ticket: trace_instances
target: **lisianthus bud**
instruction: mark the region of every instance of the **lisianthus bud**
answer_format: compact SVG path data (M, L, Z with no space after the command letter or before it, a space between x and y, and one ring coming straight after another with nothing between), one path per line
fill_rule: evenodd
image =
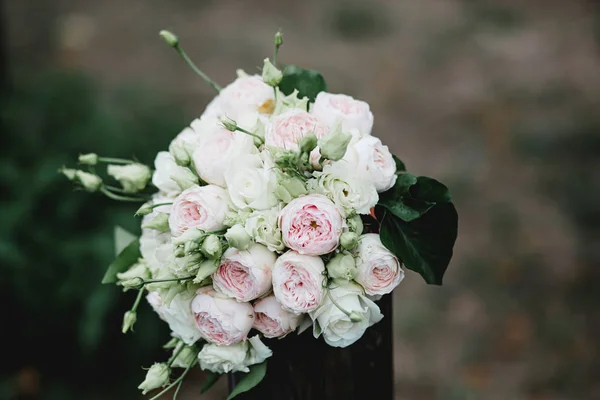
M102 180L99 176L92 174L79 170L75 171L75 178L83 187L86 191L91 192L95 192L100 188L102 184Z
M188 241L190 242L186 242L183 247L184 249L185 254L189 254L198 250L200 246L199 244L193 241Z
M212 234L205 238L202 244L201 250L204 255L211 258L220 258L222 251L222 247L221 242L218 236L214 234Z
M262 78L265 83L269 85L274 87L278 85L281 81L283 76L282 72L278 69L270 62L269 58L264 58L264 64L262 72Z
M248 249L252 241L250 236L241 224L236 224L227 230L225 234L225 238L228 242L230 246L238 249L243 250Z
M319 140L319 148L322 157L333 161L337 161L343 158L349 143L352 138L352 133L342 131L339 125L336 128Z
M172 363L172 367L187 368L196 360L198 352L196 348L192 346L186 346L178 352L179 353ZM179 349L174 349L174 354L177 350Z
M238 127L237 123L233 120L229 118L222 118L220 121L224 128L228 130L229 131L233 132L237 131Z
M136 313L137 312L129 310L131 311L127 311L124 315L122 326L122 333L124 334L131 330L132 331L135 323L137 319Z
M188 166L191 161L190 153L186 147L185 141L181 140L174 140L169 147L169 151L173 156L176 163L181 166Z
M135 164L121 165L109 165L107 169L108 174L120 182L123 188L126 193L135 193L143 190L150 179L152 175L149 167L143 164L133 163Z
M140 283L139 280L141 278L142 280L151 278L151 273L147 266L146 262L142 259L139 259L137 263L132 266L125 272L117 273L117 279L120 281L125 281L134 279L138 279L138 287Z
M318 140L315 134L311 132L304 135L299 142L300 151L303 153L310 153L316 146L317 148Z
M153 209L153 207L148 203L147 203L143 205L136 211L135 215L138 216L143 216L152 213Z
M143 225L142 224L142 228L145 228L157 230L160 232L169 232L169 214L163 213L159 213L157 216Z
M194 242L200 244L205 236L206 235L201 229L195 228L189 228L183 232L180 236L174 237L172 239L172 243L175 245L184 245L188 242Z
M136 277L130 279L124 280L119 282L119 285L123 286L124 289L129 289L138 288L144 283L144 279L140 277Z
M340 237L340 242L341 246L345 249L350 250L356 247L358 243L359 237L359 235L353 232L344 232Z
M280 183L290 194L294 198L300 197L300 196L308 193L307 189L301 179L297 178L285 178Z
M200 265L198 269L197 274L193 281L195 283L201 283L207 278L217 271L219 264L219 259L209 259L203 261Z
M179 40L177 36L171 32L166 30L162 30L158 33L161 37L169 46L174 47L178 46L178 40Z
M67 177L67 179L71 180L72 181L76 178L76 174L77 170L73 169L65 168L63 167L58 170L59 173L62 174Z
M173 253L175 257L180 258L185 256L185 250L183 246L178 246L174 249Z
M354 258L349 254L344 254L340 253L333 257L326 266L329 277L335 279L340 279L351 280L357 275L357 270Z
M275 34L274 39L274 44L279 47L280 46L284 43L283 42L282 33L279 31Z
M350 313L349 317L352 322L356 323L360 322L364 320L364 317L359 313L355 311L354 311Z
M149 391L165 386L169 383L170 371L169 367L164 363L154 363L148 371L145 379L138 387L145 396Z
M284 203L288 203L292 201L294 199L293 198L287 189L281 185L278 185L275 189L274 193L276 197Z
M349 228L350 231L355 233L359 235L362 234L363 230L363 223L361 218L360 215L354 215L354 216L347 219L347 224Z
M98 162L98 155L94 153L87 153L89 154L84 154L80 155L78 160L80 164L91 165L96 165Z

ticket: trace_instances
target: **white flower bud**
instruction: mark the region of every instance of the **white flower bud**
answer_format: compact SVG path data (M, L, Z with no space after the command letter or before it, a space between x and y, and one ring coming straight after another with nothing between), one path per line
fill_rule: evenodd
M171 32L166 30L162 30L158 33L161 37L168 45L172 47L176 47L178 46L178 42L179 40L177 36Z
M248 249L252 241L251 235L249 235L241 224L237 224L230 228L229 228L225 234L225 238L228 242L230 246L236 248L240 250L244 250Z
M218 236L214 234L212 234L205 238L202 244L201 250L204 255L210 258L220 258L222 251L222 247L221 242Z
M355 233L359 235L362 234L363 230L363 223L361 218L360 215L354 215L354 216L347 219L347 224L349 228L350 231Z
M132 331L135 323L137 319L136 313L137 312L129 310L131 311L127 311L124 315L122 326L122 333L124 334L131 330Z
M278 85L281 81L283 77L282 72L278 69L270 62L269 58L264 58L264 65L262 71L262 78L265 83L269 85L274 87Z
M143 205L136 211L135 215L138 216L144 216L152 213L153 209L153 207L148 203L147 203Z
M350 250L356 247L358 243L359 239L359 235L357 233L351 232L344 232L340 237L340 243L343 248L347 250Z
M172 367L183 368L187 368L196 360L198 352L194 347L189 346L185 346L179 353L172 363ZM174 354L177 350L179 349L174 349Z
M59 173L62 174L67 177L67 179L71 180L71 181L75 180L77 170L73 169L69 169L64 167L58 170Z
M352 138L352 133L342 131L338 125L336 128L319 140L319 148L322 157L333 161L337 161L343 158L346 152L349 143Z
M203 261L200 265L198 269L197 274L193 281L195 283L200 283L213 274L217 271L219 264L219 259L210 259Z
M357 275L357 270L354 258L348 254L344 254L340 253L333 257L326 266L329 277L335 279L340 279L351 280Z
M107 169L108 174L120 182L123 188L126 193L135 193L143 190L150 179L152 175L149 167L143 164L133 163L135 164L121 165L109 165Z
M163 213L159 213L156 217L142 225L142 228L145 228L157 230L160 232L169 232L169 214Z
M102 180L99 176L92 174L79 170L75 171L75 178L83 187L86 191L91 192L96 192L100 188L102 184Z
M191 161L190 153L193 152L193 149L188 149L184 140L174 140L169 147L169 151L177 164L184 167L189 165Z
M79 155L79 156L78 160L80 164L89 165L96 165L98 162L98 155L94 153L87 153L89 154L85 154Z
M145 379L138 387L138 389L142 390L142 394L146 394L150 391L167 385L169 383L170 371L169 367L164 363L154 363L148 371Z
M317 148L318 140L315 134L311 132L304 135L301 139L298 144L302 153L310 153L316 146Z

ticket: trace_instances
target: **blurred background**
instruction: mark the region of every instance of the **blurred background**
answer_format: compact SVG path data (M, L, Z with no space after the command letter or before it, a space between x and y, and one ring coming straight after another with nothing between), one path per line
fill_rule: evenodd
M136 157L146 163L203 110L214 94L158 37L159 29L169 28L179 35L184 48L207 73L223 86L234 79L237 67L256 73L264 57L272 55L272 34L282 27L285 41L279 60L322 71L331 92L344 92L370 103L375 119L374 131L415 174L436 176L450 187L461 218L456 252L443 287L429 287L413 272L394 293L395 371L397 399L413 400L512 399L543 400L600 399L599 305L600 248L600 5L597 1L507 0L334 1L84 0L6 0L2 3L0 70L2 140L0 164L0 296L4 309L1 328L0 399L140 399L137 387L150 363L167 357L161 348L169 333L147 307L142 310L134 335L120 334L121 317L134 299L115 287L100 285L101 275L113 256L112 231L115 223L139 232L133 206L112 202L100 196L73 192L72 186L55 172L64 164L74 165L78 153L94 151L112 157ZM181 398L199 398L199 382L184 385ZM224 398L224 380L203 399Z

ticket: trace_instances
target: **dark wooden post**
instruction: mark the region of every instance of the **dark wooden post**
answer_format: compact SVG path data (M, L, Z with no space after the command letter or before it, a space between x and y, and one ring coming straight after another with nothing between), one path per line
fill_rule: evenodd
M392 313L392 304L391 295L386 295L378 303L385 318L367 330L361 339L347 348L336 348L328 346L321 338L315 339L311 332L305 332L300 335L292 334L282 340L272 339L264 342L273 350L273 356L268 359L267 375L261 383L250 391L235 397L241 400L342 400L363 399L391 400L394 396L393 378ZM241 376L236 374L229 376L230 391Z

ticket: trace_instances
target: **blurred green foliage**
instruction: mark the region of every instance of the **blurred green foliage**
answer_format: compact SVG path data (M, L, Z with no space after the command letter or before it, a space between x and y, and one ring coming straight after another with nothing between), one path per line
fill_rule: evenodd
M159 94L133 87L122 88L110 93L104 92L87 77L70 72L44 74L33 79L17 80L2 104L3 142L0 161L0 189L3 195L0 206L0 252L1 262L0 297L8 311L8 320L3 321L2 343L15 349L3 354L0 377L0 399L22 398L28 392L31 398L58 399L127 398L138 396L135 388L145 375L141 367L166 357L159 347L168 340L168 331L148 307L141 307L134 333L125 336L120 333L121 317L133 300L133 293L122 294L114 285L100 285L103 271L113 258L113 227L118 224L133 232L139 232L139 222L133 215L138 205L116 203L101 196L73 191L72 184L56 172L63 165L74 166L79 153L91 152L118 157L134 157L151 165L156 152L167 147L170 140L185 124L182 111Z

